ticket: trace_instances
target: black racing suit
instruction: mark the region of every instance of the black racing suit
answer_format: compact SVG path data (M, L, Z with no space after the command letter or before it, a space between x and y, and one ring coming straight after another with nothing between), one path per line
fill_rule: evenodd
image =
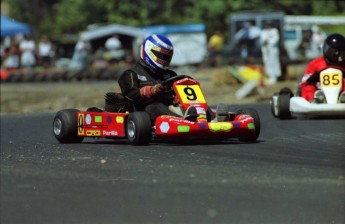
M140 94L140 88L148 85L153 86L160 83L169 78L177 75L174 71L170 70L164 70L156 72L149 67L141 60L135 64L133 68L126 70L120 77L118 81L122 94L126 101L131 103L135 106L136 110L148 112L152 121L154 122L157 116L164 115L180 116L170 111L168 107L172 104L173 96L172 91L166 90L150 99L143 98Z

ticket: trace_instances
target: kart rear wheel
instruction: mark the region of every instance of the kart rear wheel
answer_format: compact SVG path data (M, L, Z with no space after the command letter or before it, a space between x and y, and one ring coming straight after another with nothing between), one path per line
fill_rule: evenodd
M249 108L245 109L241 109L237 111L237 115L241 114L246 115L250 115L254 120L255 131L253 134L245 136L239 138L240 141L247 142L255 142L259 136L260 132L260 118L258 113L255 109Z
M279 119L289 119L291 118L290 105L290 95L286 94L280 94L278 100L278 115Z
M66 109L59 111L55 116L53 122L53 133L55 137L59 142L64 143L79 143L83 141L84 137L81 137L77 135L78 129L77 112L79 112L79 110L75 109Z
M127 120L126 131L127 136L130 142L134 145L148 145L152 138L152 128L151 121L149 115L145 112L140 111L136 112L130 113Z
M293 92L291 91L292 90L286 87L285 87L281 89L279 93L279 95L289 95L290 98L294 96Z

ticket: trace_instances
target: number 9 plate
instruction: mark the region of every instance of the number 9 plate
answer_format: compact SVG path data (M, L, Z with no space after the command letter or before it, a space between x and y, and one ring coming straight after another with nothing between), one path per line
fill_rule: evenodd
M182 103L189 103L187 104L196 103L206 103L206 101L199 86L200 85L177 85L176 87L182 101Z

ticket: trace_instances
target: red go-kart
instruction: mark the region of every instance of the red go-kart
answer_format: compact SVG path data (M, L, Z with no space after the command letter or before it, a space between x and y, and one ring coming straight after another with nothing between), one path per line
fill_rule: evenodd
M118 112L94 111L82 111L75 109L65 109L60 111L55 115L53 123L53 132L56 139L62 143L77 143L82 142L85 137L110 138L114 139L127 138L133 145L143 145L148 144L154 139L177 140L187 140L192 139L199 140L222 140L230 138L237 138L241 141L248 142L255 142L260 134L260 119L256 110L249 108L245 109L241 109L236 112L227 111L229 107L224 107L225 103L217 106L218 111L210 108L207 103L201 90L199 82L188 76L182 75L170 78L162 83L164 87L174 92L178 98L180 103L179 107L169 107L175 109L174 112L181 114L181 117L164 115L158 116L154 122L152 122L147 112L141 111L136 111L134 107L127 111ZM195 107L197 112L195 121L186 120L182 117L183 112L191 105ZM215 116L209 116L211 112Z

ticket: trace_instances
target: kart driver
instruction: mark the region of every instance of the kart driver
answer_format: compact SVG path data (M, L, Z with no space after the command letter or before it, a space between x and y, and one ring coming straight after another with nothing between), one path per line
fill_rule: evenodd
M335 33L329 35L326 39L323 46L323 56L316 58L309 63L305 71L300 84L301 96L310 102L312 101L317 102L318 100L318 90L320 86L320 72L326 68L331 67L338 68L343 71L343 90L340 97L340 102L345 103L345 79L344 75L345 69L345 37L340 34Z
M131 68L125 71L121 76L118 81L123 96L126 101L131 103L135 106L136 110L148 112L152 121L154 121L159 115L168 115L180 117L181 116L169 110L169 105L178 105L178 100L174 97L172 92L163 87L162 82L169 78L177 75L173 70L168 69L173 55L173 46L170 40L164 36L155 34L147 37L143 42L141 46L141 51L140 60ZM195 121L197 116L196 107L192 106L185 111L185 119Z

